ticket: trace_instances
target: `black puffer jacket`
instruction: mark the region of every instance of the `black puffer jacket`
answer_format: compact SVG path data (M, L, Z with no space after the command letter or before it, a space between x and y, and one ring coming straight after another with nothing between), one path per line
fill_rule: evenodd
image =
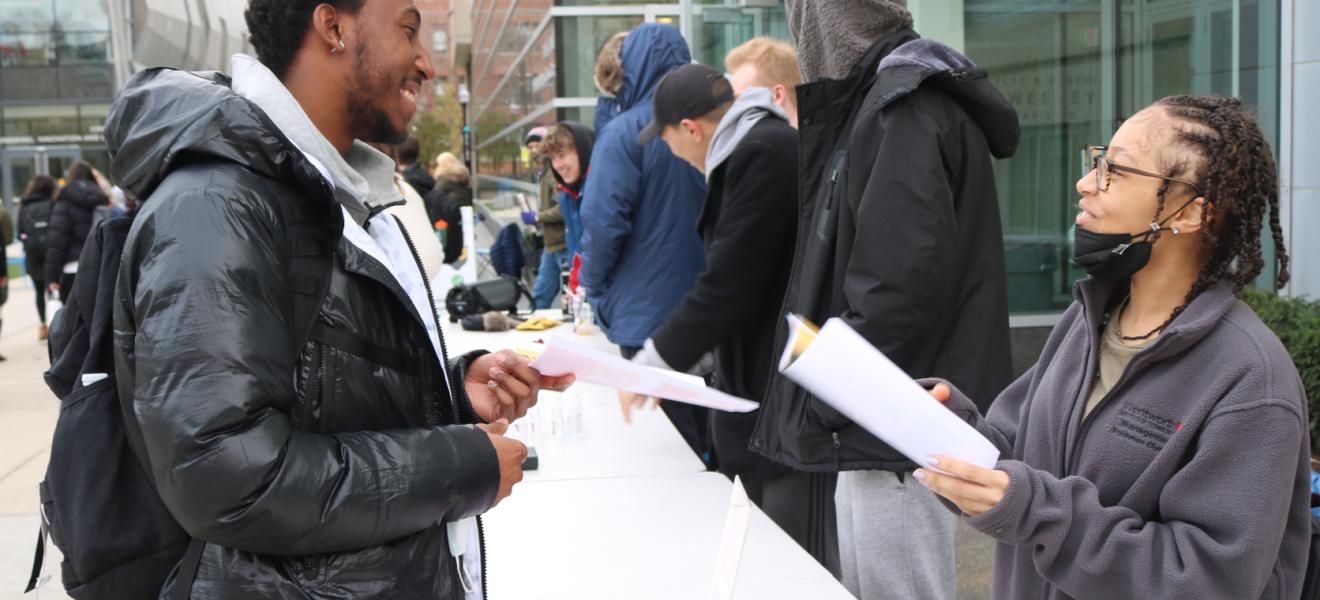
M779 356L772 345L795 245L797 197L797 132L785 121L768 116L757 122L737 144L731 155L710 172L707 197L697 227L705 248L707 267L680 304L652 336L656 350L669 366L681 371L688 371L708 351L714 351L715 388L742 398L762 401ZM722 473L751 481L788 470L783 466L747 449L759 412L739 413L712 411L712 439Z
M1020 136L1016 112L979 67L941 68L912 65L888 66L877 74L882 58L919 36L907 28L878 38L843 80L823 80L798 86L801 145L801 214L797 246L785 307L819 324L838 316L913 378L939 376L954 382L985 406L1011 382L1008 312L1003 246L992 159L1012 156ZM904 456L780 374L770 385L751 448L802 471L908 470L914 467ZM780 318L774 348L781 352L786 340L786 321Z
M189 533L207 542L191 598L462 598L443 523L485 512L495 500L499 481L498 458L485 432L455 422L477 422L462 388L463 370L478 353L445 364L428 340L423 320L388 269L342 237L342 213L326 180L256 107L230 90L227 76L151 68L130 79L111 111L106 136L113 157L112 175L132 197L144 200L126 244L115 305L115 347L120 395L132 398L157 488L170 512ZM404 373L314 341L294 351L290 325L292 296L284 218L271 199L281 194L305 194L321 204L333 234L327 244L333 268L318 321L355 339L420 360L417 374Z
M45 266L45 280L52 283L60 282L65 263L79 260L83 246L92 225L93 213L97 207L106 205L108 201L95 182L84 180L71 182L59 191L51 213L47 235L48 241Z

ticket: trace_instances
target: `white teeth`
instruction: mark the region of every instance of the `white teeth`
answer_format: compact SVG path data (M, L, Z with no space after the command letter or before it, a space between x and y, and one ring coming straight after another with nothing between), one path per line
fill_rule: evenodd
M402 89L401 94L405 97L410 100L415 100L416 95L411 91L406 89Z

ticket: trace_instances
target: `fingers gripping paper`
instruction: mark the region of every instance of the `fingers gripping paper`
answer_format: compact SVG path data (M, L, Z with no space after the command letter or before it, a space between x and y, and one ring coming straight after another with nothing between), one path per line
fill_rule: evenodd
M986 468L993 468L999 456L997 448L976 430L943 406L892 362L840 319L831 319L815 334L810 324L795 315L789 315L790 336L779 367L782 373L859 425L920 465L925 466L928 456L945 456Z
M758 404L704 386L699 379L677 373L649 368L574 342L562 337L552 337L538 357L529 365L543 375L554 377L573 374L579 381L601 385L641 394L732 412L748 412L757 408Z

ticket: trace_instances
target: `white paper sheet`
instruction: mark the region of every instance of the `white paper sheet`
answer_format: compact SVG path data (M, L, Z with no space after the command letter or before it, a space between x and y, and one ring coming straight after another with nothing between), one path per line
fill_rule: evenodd
M739 477L735 476L729 511L716 564L716 574L708 598L712 600L732 600L742 555L750 523L752 504Z
M645 367L558 336L551 336L542 354L529 364L545 376L575 375L579 381L731 412L748 412L757 408L757 403L735 397L693 382L690 377L683 374Z
M986 468L993 468L999 456L997 448L976 430L943 406L892 362L845 323L837 318L828 320L805 351L793 361L793 350L799 336L805 327L800 319L789 315L791 333L779 367L785 375L859 425L923 467L927 466L926 457L945 456Z

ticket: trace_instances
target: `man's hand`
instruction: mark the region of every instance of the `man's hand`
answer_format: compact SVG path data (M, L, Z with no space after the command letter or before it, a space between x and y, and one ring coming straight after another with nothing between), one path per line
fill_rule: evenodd
M476 426L487 432L497 453L500 469L500 482L499 491L492 508L511 494L513 486L521 481L523 477L522 464L527 456L527 449L525 445L514 439L508 438L503 435L507 430L509 424L502 419L491 424L482 424Z
M1010 478L1006 471L987 469L945 457L931 457L926 460L932 465L952 475L947 475L926 469L917 469L913 475L924 485L936 493L954 503L966 514L973 517L993 508L1003 499L1010 482Z
M48 286L49 291L53 293L58 291L60 288L60 284L54 282L50 282Z
M543 388L552 391L561 392L567 389L575 380L574 376L544 377L528 365L529 359L510 350L503 350L480 357L469 366L465 379L464 386L474 410L479 418L489 423L502 419L511 421L525 415L529 407L535 404L539 390Z
M631 424L631 412L634 410L641 410L645 405L649 398L652 402L651 409L654 410L660 406L660 399L630 392L619 390L618 392L623 418L626 424Z

